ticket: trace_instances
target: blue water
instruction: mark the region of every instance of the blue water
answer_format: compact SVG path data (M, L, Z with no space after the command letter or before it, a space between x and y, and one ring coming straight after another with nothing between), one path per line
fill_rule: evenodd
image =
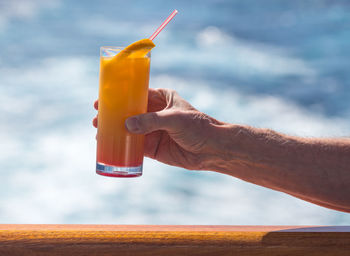
M163 1L102 1L18 0L9 2L0 2L0 138L0 176L2 184L0 191L0 222L5 223L111 223L156 224L303 224L327 225L349 224L350 215L322 208L274 191L255 186L221 174L190 171L168 166L146 159L143 178L124 180L101 177L94 173L95 151L95 129L90 125L95 113L92 106L98 92L99 46L125 46L135 41L149 36L173 9L179 9L179 14L155 40L156 46L152 53L150 86L173 88L200 110L224 121L270 128L289 134L317 137L349 136L350 127L350 50L350 5L348 1L272 1Z

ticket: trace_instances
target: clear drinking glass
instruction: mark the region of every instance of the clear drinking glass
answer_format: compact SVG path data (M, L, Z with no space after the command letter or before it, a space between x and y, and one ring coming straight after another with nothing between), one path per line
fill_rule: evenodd
M150 52L143 57L132 57L122 58L114 57L124 48L120 47L101 47L100 54L100 78L99 89L98 112L97 147L97 153L96 172L101 175L115 177L136 177L142 175L142 169L144 150L144 135L132 134L128 132L125 126L125 120L132 116L147 112L148 92L150 64Z

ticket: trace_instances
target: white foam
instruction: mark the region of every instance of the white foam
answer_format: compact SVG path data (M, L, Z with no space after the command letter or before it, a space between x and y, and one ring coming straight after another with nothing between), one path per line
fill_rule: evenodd
M114 179L95 175L95 130L91 125L91 120L95 114L92 105L97 95L98 73L92 69L96 63L92 60L84 58L58 58L44 61L36 67L0 70L2 81L0 107L2 118L0 138L2 155L0 159L2 183L0 198L0 218L3 223L91 223L132 224L310 224L320 225L341 224L349 220L349 216L309 204L283 194L255 186L221 174L204 172L190 172L179 168L167 166L146 158L144 168L144 176L136 179ZM172 76L156 75L151 78L151 87L167 87L175 89L199 109L225 121L246 123L259 126L265 126L286 132L305 133L312 135L343 135L343 130L349 130L349 120L331 119L308 111L296 105L278 98L250 96L243 95L233 90L214 89L204 81L180 79Z
M1 3L0 16L0 31L5 28L8 23L10 19L14 18L25 19L30 19L37 15L39 9L46 8L55 8L59 6L60 0L13 0L11 1L5 1Z
M166 42L167 47L161 46L154 51L159 51L154 57L153 66L161 70L173 68L174 69L180 69L186 62L186 67L190 67L191 70L195 71L202 70L208 72L214 73L228 77L256 79L263 77L271 78L275 77L292 76L298 76L304 79L312 80L317 75L317 71L308 63L288 50L271 45L259 43L238 38L233 35L230 35L215 27L208 27L196 34L193 47L189 48L188 46L183 45L169 41Z
M243 40L227 34L216 27L208 27L197 35L197 42L200 47L200 51L205 52L211 55L218 55L221 62L225 59L230 58L233 63L236 63L235 67L251 73L263 73L277 76L288 75L295 75L310 76L315 75L315 71L302 60L295 57L290 57L286 49L283 50L275 46L273 47L269 45ZM206 59L211 60L210 55Z

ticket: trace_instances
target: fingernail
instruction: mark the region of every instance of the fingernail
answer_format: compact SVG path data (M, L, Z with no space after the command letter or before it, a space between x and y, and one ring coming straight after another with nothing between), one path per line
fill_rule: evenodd
M132 118L128 118L125 123L126 123L126 125L127 129L131 132L138 132L140 129L138 119L134 117L130 117Z

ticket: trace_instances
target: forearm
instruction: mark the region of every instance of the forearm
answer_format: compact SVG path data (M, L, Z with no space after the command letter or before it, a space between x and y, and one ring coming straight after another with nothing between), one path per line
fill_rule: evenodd
M214 126L215 134L212 147L216 153L212 160L207 163L206 169L221 172L261 186L284 192L319 205L338 210L350 212L350 139L339 140L333 139L310 139L288 136L264 129L258 129L250 127L224 124Z

